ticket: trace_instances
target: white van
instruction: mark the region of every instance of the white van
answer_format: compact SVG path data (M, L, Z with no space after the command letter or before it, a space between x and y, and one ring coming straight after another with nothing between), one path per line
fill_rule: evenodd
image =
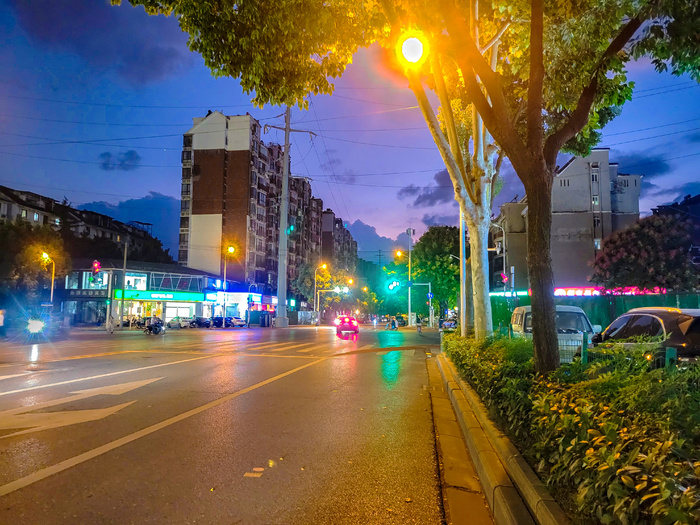
M599 325L592 325L586 314L581 308L573 306L556 305L556 326L558 337L561 362L571 362L574 356L579 354L584 338L587 342L587 347L592 346L592 338L595 333L599 333L603 328ZM514 336L532 338L532 321L531 306L521 306L514 309L511 319L511 326Z

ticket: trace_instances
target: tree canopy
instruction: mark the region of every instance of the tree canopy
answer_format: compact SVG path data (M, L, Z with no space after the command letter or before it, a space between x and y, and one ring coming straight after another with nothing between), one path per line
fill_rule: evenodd
M626 229L616 232L607 239L593 264L594 272L590 280L610 289L625 287L638 287L644 289L664 288L675 291L695 291L700 285L700 270L693 265L689 255L694 231L699 227L689 220L671 216L652 216L641 219Z
M437 304L440 311L449 307L454 307L457 303L459 295L459 268L458 264L459 244L459 228L450 226L431 226L420 238L413 248L413 258L412 277L415 282L432 282L433 301ZM422 286L417 294L421 304L425 304Z

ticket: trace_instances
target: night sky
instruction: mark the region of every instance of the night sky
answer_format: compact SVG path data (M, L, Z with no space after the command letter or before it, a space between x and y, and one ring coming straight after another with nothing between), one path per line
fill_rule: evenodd
M231 115L250 113L264 124L283 125L283 107L254 108L235 80L213 78L199 56L188 51L185 37L174 18L148 17L141 7L110 7L108 0L67 0L48 2L0 0L3 40L0 63L0 185L32 191L124 219L154 223L154 232L175 255L177 246L182 134L192 126L192 117L203 116L211 109ZM448 176L405 80L385 70L381 49L360 51L331 96L312 97L309 111L292 110L293 127L317 133L313 141L307 134L293 134L291 174L313 178L314 194L343 218L358 241L360 256L372 260L378 249L391 250L399 234L411 225L419 235L431 224L456 224L457 212ZM611 162L618 162L623 173L644 174L641 211L700 192L700 87L689 78L656 73L646 60L630 65L630 76L636 83L635 97L606 129L600 146L611 147ZM509 166L504 167L505 185L496 205L525 193ZM283 133L273 130L265 137L266 142L283 142Z

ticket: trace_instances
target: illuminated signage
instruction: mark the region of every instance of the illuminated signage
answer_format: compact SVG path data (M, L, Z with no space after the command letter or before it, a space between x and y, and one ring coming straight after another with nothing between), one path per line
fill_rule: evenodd
M168 301L191 302L200 302L205 300L204 294L192 292L160 291L126 290L123 297L125 300L140 301ZM123 290L119 289L114 289L114 299L118 300L122 299Z
M649 295L666 294L667 290L663 288L645 289L641 289L637 287L624 287L612 289L605 289L601 287L565 287L554 289L554 296L559 297L592 297L604 295ZM504 297L527 296L531 295L531 290L523 290L515 292L490 292L489 296L498 297Z

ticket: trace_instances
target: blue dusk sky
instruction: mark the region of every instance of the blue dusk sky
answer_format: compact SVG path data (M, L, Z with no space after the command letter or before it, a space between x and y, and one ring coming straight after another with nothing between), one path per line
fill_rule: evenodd
M105 213L124 221L135 220L154 223L154 233L176 255L181 167L180 158L182 135L192 126L192 119L215 109L229 115L249 113L266 124L283 125L283 107L254 108L236 80L212 77L200 56L189 51L175 18L148 17L142 7L111 7L108 0L63 0L59 2L0 0L3 40L0 63L0 185L32 191ZM310 177L315 195L345 220L359 244L360 256L372 261L378 249L390 250L409 225L420 235L432 224L456 224L457 213L448 176L406 82L386 71L380 49L360 50L331 96L312 96L309 111L292 110L293 128L314 131L315 139L301 133L293 134L291 174ZM630 78L636 82L635 97L606 129L600 146L611 148L611 162L619 162L621 172L644 175L640 208L643 214L658 205L700 192L700 86L689 78L656 73L647 60L630 64ZM505 186L495 206L525 193L511 168L504 166ZM267 142L283 142L283 133L272 130L264 137Z

